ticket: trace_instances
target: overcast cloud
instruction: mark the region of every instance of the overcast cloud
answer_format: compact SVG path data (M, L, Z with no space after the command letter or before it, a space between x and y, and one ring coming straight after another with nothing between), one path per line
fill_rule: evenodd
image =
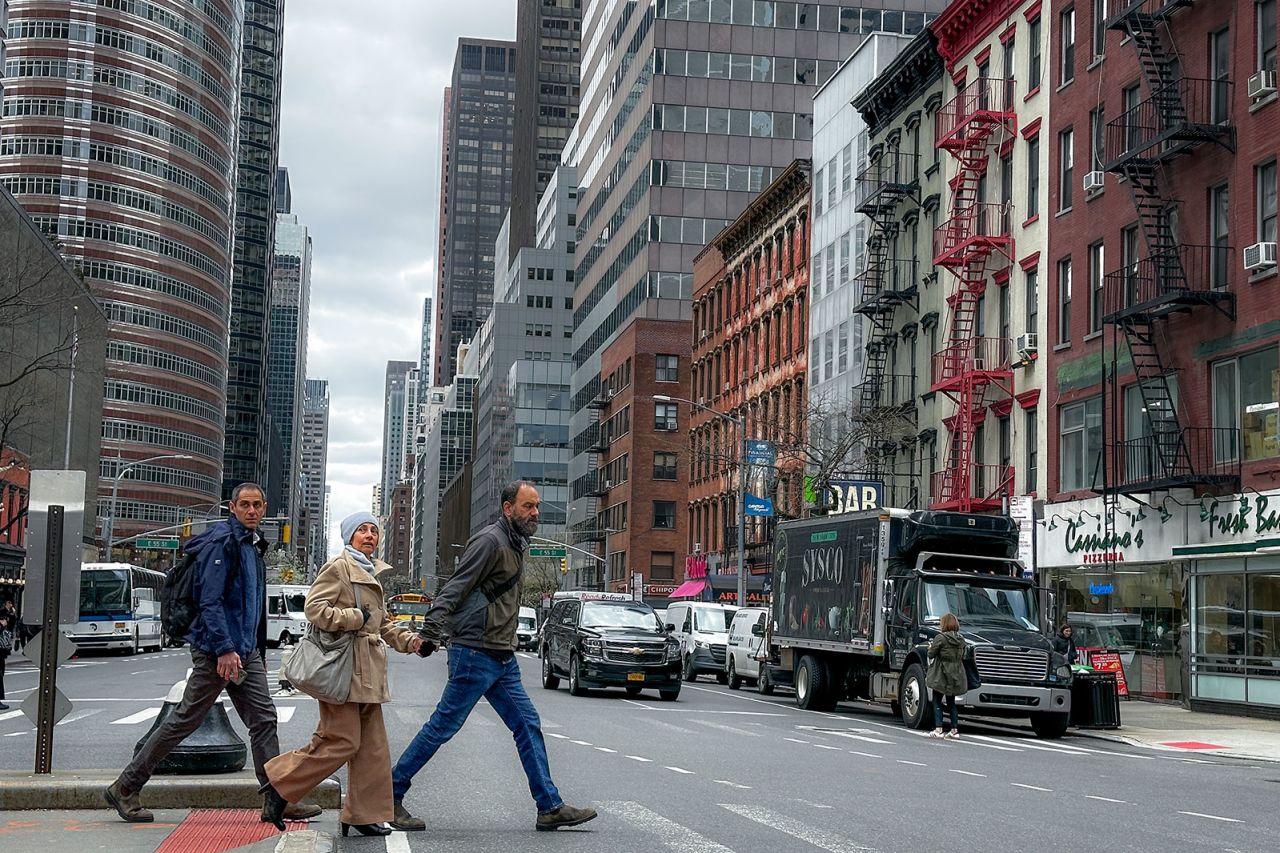
M328 482L332 489L330 551L339 547L338 521L352 512L370 508L372 487L380 475L383 387L386 361L418 359L422 298L435 292L439 146L442 91L449 81L458 37L515 38L514 0L369 0L361 5L339 0L290 0L286 3L281 160L290 172L294 213L309 227L314 246L307 377L329 379L331 400Z

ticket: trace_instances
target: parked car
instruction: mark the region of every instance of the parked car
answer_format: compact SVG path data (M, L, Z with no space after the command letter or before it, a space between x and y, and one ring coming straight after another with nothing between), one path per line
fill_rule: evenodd
M590 687L623 687L629 696L635 696L643 689L657 689L662 700L673 701L678 698L681 686L680 644L670 637L650 606L625 594L607 593L584 593L574 597L556 599L543 626L540 652L543 688L557 690L562 676L567 678L571 695L585 695Z
M740 608L735 614L728 634L725 670L729 688L737 690L745 679L759 686L762 669L761 655L767 655L768 649L764 645L768 612L766 608L756 607ZM770 688L761 690L762 693L772 692ZM768 687L768 680L766 676L764 687Z
M537 648L537 636L538 630L536 613L533 608L521 606L518 613L517 634L518 649L523 650L527 649L532 650Z
M694 681L700 673L714 674L721 683L727 683L726 664L726 653L729 626L737 609L733 606L706 602L676 602L667 607L667 624L674 638L680 642L682 667L682 674L685 681Z

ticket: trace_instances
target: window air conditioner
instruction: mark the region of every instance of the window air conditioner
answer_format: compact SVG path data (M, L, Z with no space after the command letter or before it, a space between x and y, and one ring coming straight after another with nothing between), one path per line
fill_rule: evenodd
M610 479L606 479L602 482L605 489L611 489L613 486L613 481Z
M1029 360L1036 357L1038 350L1038 342L1036 333L1025 333L1015 337L1015 350L1019 357Z
M1244 248L1244 266L1246 270L1255 270L1273 267L1277 264L1277 244L1273 242L1260 242Z
M1101 171L1090 171L1085 174L1083 180L1083 188L1086 193L1103 189L1105 180L1105 173Z
M701 543L693 543L692 551L695 555L701 552Z
M1249 77L1247 85L1248 94L1250 98L1259 99L1274 94L1276 90L1276 71L1270 70L1261 70Z

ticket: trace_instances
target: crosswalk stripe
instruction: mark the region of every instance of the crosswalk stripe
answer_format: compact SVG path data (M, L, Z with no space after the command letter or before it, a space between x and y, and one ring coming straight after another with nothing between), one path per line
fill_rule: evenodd
M131 725L147 721L153 718L159 714L160 707L153 707L116 720L111 721L110 725Z
M278 706L277 711L278 723L288 723L296 712L296 706Z
M72 712L56 724L60 726L83 719L101 712L103 709L98 708L94 709L87 709Z
M11 710L4 713L0 713L0 721L22 716L24 712L21 710Z
M972 740L978 740L991 743L1002 744L1016 743L1018 748L1052 752L1080 756L1087 755L1082 750L1064 745L1060 746L1050 746L1045 744L1033 743L1024 740L1010 741L1006 739L974 734L968 737Z
M719 730L739 736L760 737L760 733L747 730L707 720L697 719L689 719L688 722Z
M407 834L403 832L392 832L386 839L385 846L387 853L411 853L411 849L408 841Z
M874 849L860 845L845 837L811 827L799 821L764 808L721 803L720 807L762 825L779 831L831 853L874 853Z
M712 841L693 830L672 821L633 801L610 801L601 803L601 809L608 814L618 816L635 827L656 836L665 847L677 853L734 853L731 849Z

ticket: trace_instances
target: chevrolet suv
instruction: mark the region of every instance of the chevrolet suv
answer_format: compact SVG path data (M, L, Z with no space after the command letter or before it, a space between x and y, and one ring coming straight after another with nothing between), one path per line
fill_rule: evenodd
M568 679L569 692L576 696L585 695L589 687L622 687L632 697L644 689L657 689L662 700L673 701L678 698L681 686L680 644L670 637L651 607L624 594L606 593L579 593L555 601L543 627L540 655L543 688L557 690L562 676Z

